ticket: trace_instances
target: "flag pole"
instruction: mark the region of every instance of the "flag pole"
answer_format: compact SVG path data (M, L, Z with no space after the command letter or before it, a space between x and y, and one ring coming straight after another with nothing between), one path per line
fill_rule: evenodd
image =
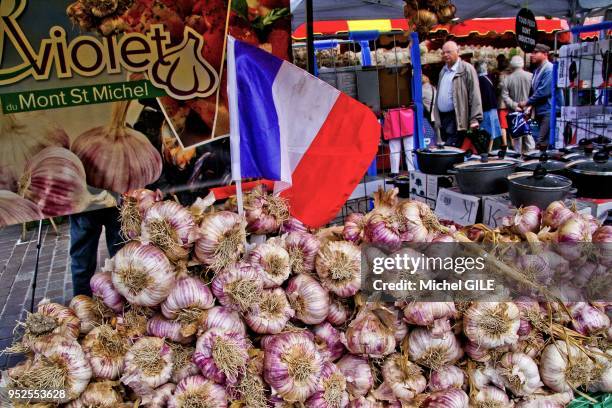
M229 24L231 13L231 9L233 0L228 0L226 16L224 37L219 75L221 85L222 79L225 63L227 48L227 43L229 31ZM241 217L244 216L243 194L242 187L242 182L240 178L236 182L236 193L238 213ZM216 132L216 127L219 108L220 84L216 91L216 105L213 126L213 137ZM244 246L245 253L248 253L248 244L245 236L243 244Z
M239 179L240 180L236 180L236 194L237 200L238 214L241 216L245 215L244 214L243 199L242 185L242 181Z

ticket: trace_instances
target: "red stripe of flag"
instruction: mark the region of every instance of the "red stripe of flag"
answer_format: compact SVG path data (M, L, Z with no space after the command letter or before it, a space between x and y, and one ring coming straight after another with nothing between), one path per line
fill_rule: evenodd
M308 226L315 228L325 225L335 217L363 177L376 154L380 136L380 125L371 110L356 100L341 93L316 137L292 174L292 187L280 194L289 199L291 214Z

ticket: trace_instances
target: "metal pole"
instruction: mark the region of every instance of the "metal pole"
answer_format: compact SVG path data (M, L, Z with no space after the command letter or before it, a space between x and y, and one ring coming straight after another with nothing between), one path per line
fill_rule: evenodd
M550 125L549 138L549 144L551 148L555 148L556 134L556 125L557 119L556 115L557 107L557 82L558 68L559 62L555 61L553 64L553 69L551 85L552 98L551 99Z
M43 219L39 220L37 243L37 249L36 260L33 278L32 285L32 291L30 308L30 312L33 313L34 308L35 296L35 292L37 283L37 279L39 267L39 261L41 249L42 242L41 241L42 233L42 229Z
M306 12L306 17L307 39L307 69L310 74L315 75L315 62L314 55L315 57L314 40L314 30L313 26L314 22L313 11L313 0L305 0Z
M412 31L411 36L411 61L413 69L412 88L413 101L416 109L415 116L415 136L414 145L415 149L419 149L424 148L423 123L424 114L423 114L422 91L422 73L420 55L419 40L418 33Z

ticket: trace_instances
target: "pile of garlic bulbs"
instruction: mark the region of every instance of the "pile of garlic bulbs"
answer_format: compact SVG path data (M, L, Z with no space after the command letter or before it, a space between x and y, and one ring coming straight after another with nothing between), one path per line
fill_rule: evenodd
M22 325L23 338L8 351L26 353L27 360L8 371L10 387L67 389L66 398L57 402L69 407L103 407L130 406L194 408L230 407L457 407L564 407L583 392L612 392L612 330L609 319L612 303L546 304L528 298L495 302L399 302L388 304L367 302L358 289L361 278L360 246L367 242L382 242L391 246L407 241L450 242L462 233L442 225L427 206L413 201L398 202L395 191L377 193L375 210L365 215L351 215L343 227L313 231L287 217L268 221L278 231L268 232L266 242L245 247L247 234L262 227L235 213L209 206L211 200L200 200L188 208L161 199L156 192L129 194L141 225L138 237L131 228L126 235L132 239L91 280L94 297L76 296L68 307L43 301ZM542 216L529 208L507 222L516 235L532 233ZM557 225L573 217L556 204L544 213L545 223L556 225L557 234L570 239L576 227ZM249 208L261 217L274 218L283 202ZM598 227L590 236L609 243L609 227ZM258 192L252 198L267 203L277 199Z

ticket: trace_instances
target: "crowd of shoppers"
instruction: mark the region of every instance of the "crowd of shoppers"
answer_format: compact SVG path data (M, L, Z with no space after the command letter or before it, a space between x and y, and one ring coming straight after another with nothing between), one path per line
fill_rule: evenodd
M423 103L425 110L425 119L431 122L438 129L441 141L450 146L465 147L464 139L469 130L483 129L491 136L489 150L493 149L494 141L501 140L495 145L504 146L511 144L516 151L524 152L535 148L535 142L531 136L511 137L509 115L515 112L519 112L535 120L538 130L536 134L538 142L548 143L550 128L552 64L549 60L550 47L538 43L531 55L531 66L534 70L533 74L525 70L523 57L516 55L509 61L501 54L497 59L497 72L490 72L487 61L476 62L476 67L461 59L458 52L459 48L455 42L449 41L442 46L443 65L436 88L432 85L427 77L423 77ZM516 113L510 116L515 117Z

